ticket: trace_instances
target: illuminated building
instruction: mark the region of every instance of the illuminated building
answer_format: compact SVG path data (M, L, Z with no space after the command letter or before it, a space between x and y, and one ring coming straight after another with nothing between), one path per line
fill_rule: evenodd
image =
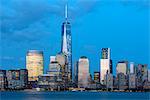
M43 59L44 61L43 56L43 52L41 51L34 50L30 50L27 52L26 59L26 67L28 71L28 80L31 81L37 81L38 80L38 76L43 74Z

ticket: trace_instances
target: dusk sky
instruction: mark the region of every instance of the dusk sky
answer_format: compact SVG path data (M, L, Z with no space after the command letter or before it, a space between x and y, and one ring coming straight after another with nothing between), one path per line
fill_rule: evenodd
M121 60L128 60L129 62L133 62L143 64L148 64L150 69L150 41L149 16L150 4L149 0L1 0L0 7L0 14L1 30L0 34L1 38L0 43L1 48L0 65L1 69L8 69L25 68L25 58L27 50L34 49L43 50L44 54L44 64L45 74L48 69L49 57L55 55L60 52L61 46L61 26L63 21L65 20L64 15L64 6L67 1L68 3L68 15L72 28L71 27L72 33L73 59L73 63L78 60L81 56L87 56L90 61L90 72L99 71L100 67L101 48L107 47L111 48L111 58L113 61L113 70L115 74L116 70L116 63Z

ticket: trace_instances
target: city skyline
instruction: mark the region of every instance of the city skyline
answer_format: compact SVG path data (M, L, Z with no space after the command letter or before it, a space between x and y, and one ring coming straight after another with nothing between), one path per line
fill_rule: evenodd
M114 2L110 5L105 2L103 2L105 6L97 7L102 3L94 1L90 1L93 6L89 7L89 8L85 10L85 14L79 16L81 16L74 19L71 15L69 19L72 25L73 45L73 64L82 56L88 56L90 63L90 73L93 73L95 71L99 71L99 61L101 57L101 48L106 47L111 48L111 58L113 61L113 73L117 72L116 71L116 65L118 61L122 60L126 60L137 63L148 64L148 67L150 62L148 62L149 58L148 59L149 54L148 49L149 51L148 30L148 8L144 7L142 8L134 7L135 4L131 5L130 4L124 5L118 2ZM26 26L28 28L21 28L21 29L10 26L5 26L6 24L19 25L14 23L10 20L11 21L7 23L3 23L8 20L2 20L2 29L1 33L2 37L2 43L1 65L2 69L8 69L25 68L25 57L27 50L33 49L42 50L44 53L44 60L45 66L44 64L45 72L48 68L48 66L50 57L56 54L61 51L61 24L64 19L61 15L52 14L48 14L48 12L44 12L48 15L46 18L43 17L31 24L31 23ZM73 9L73 2L69 2L69 14ZM55 4L59 6L57 7L64 8L64 3L60 4ZM78 9L84 7L80 1L79 3L80 5ZM10 35L6 34L11 32L14 36L6 37ZM3 6L6 7L6 2L2 2ZM121 6L123 11L116 9ZM22 51L15 53L17 48ZM108 10L112 11L112 7L116 12L113 13ZM4 18L8 16L7 14L3 16ZM21 16L19 20L24 20ZM128 19L129 22L122 21ZM109 15L110 12L110 17L104 17ZM50 19L51 23L46 19ZM32 34L37 34L34 36L30 35ZM118 12L122 14L118 15L117 13ZM118 6L113 7L114 4ZM11 8L9 4L7 6ZM29 18L32 16L26 16ZM115 19L120 21L114 21ZM21 43L15 46L19 42ZM44 4L45 2L40 1ZM28 9L27 12L31 10ZM120 37L120 32L122 34ZM40 41L38 44L38 39ZM34 5L30 5L31 7ZM25 32L31 33L29 34ZM119 44L115 45L119 42ZM104 11L100 10L103 9ZM103 12L106 11L107 13ZM94 28L93 23L95 26ZM116 25L116 27L113 26ZM19 46L22 45L22 47ZM18 6L19 8L19 3ZM29 19L32 20L34 19Z

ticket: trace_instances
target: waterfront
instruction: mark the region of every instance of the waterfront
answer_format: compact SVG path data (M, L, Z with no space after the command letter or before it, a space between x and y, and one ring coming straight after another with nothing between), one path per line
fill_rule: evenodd
M115 99L122 100L149 100L150 98L150 92L141 92L143 93L139 92L32 92L28 91L16 92L17 91L11 92L6 91L4 92L0 92L1 96L1 100L117 100Z

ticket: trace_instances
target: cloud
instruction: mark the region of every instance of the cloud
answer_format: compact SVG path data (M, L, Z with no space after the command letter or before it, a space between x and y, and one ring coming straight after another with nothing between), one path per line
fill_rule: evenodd
M3 45L8 45L13 47L14 44L12 45L9 44L16 43L22 45L29 44L27 43L33 44L41 43L38 41L42 40L42 36L47 37L48 33L53 33L51 32L47 29L52 27L46 27L47 19L48 18L54 15L60 16L64 16L64 6L66 2L68 2L69 8L69 15L70 19L74 20L74 19L87 13L88 13L95 3L96 0L92 1L84 0L78 0L73 2L73 3L67 0L62 0L62 2L60 2L60 0L51 1L53 0L13 0L5 1L7 0L2 0L2 2L0 7L1 29L1 33L0 31L1 37L1 42L3 42ZM44 23L42 22L44 19ZM82 7L82 11L81 9Z
M124 5L136 5L141 7L149 6L150 3L148 1L150 0L112 0L114 1L108 0L75 0L71 1L67 0L57 0L54 1L50 0L8 0L10 1L5 0L1 0L0 12L1 24L1 32L2 40L6 40L20 41L20 42L23 40L29 41L29 42L38 40L40 35L39 33L44 33L42 34L48 33L44 30L47 30L45 26L42 24L46 24L40 22L42 19L47 18L53 15L62 16L64 16L64 11L63 11L65 2L68 2L69 7L69 17L73 20L93 11L93 9L97 6L101 6L98 4L102 4L107 5L107 2L119 2Z

